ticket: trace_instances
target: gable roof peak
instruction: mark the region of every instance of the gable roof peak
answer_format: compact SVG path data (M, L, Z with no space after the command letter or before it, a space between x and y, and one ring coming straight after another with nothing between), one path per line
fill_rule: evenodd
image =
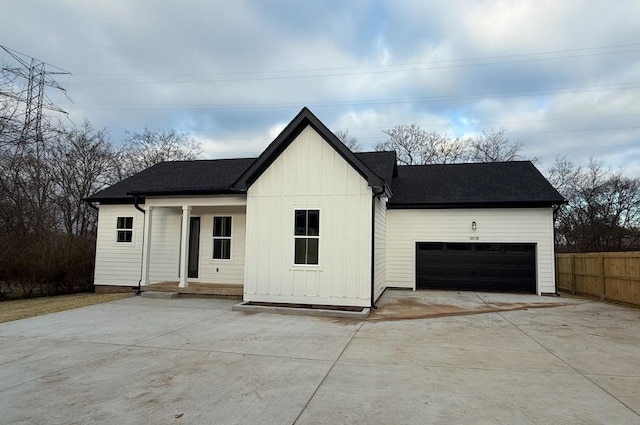
M377 194L384 191L385 181L377 175L347 147L312 113L305 105L294 118L262 153L235 182L234 188L238 190L245 190L253 184L307 126L311 126L333 149L363 177Z

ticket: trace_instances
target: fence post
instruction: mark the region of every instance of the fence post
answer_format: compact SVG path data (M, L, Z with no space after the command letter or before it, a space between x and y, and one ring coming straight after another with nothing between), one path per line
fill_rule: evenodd
M570 263L571 267L571 275L570 273L571 279L571 291L572 295L576 295L576 286L575 265L575 256L574 254L570 254L570 259L571 259Z
M599 256L600 262L600 270L601 290L601 295L600 297L602 301L606 301L605 275L604 264L604 255L602 252Z

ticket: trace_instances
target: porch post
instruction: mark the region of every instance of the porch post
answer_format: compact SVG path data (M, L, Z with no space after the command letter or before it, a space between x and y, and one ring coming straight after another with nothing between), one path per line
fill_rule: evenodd
M144 226L143 241L142 261L141 284L143 286L149 284L149 265L150 261L151 241L151 236L152 216L153 206L147 206L145 216Z
M182 208L182 221L180 261L180 278L179 287L184 288L188 286L188 270L189 244L190 218L191 206L184 205Z

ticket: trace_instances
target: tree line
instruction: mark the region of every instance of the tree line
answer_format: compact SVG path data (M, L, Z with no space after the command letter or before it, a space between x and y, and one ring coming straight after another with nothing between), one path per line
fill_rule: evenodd
M97 210L82 199L160 161L194 159L201 155L201 146L189 137L174 130L156 131L146 130L128 133L121 147L116 147L110 142L105 129L95 129L88 121L79 126L47 125L38 137L25 139L23 135L24 125L11 114L11 105L6 103L0 106L0 216L0 299L66 293L91 290L94 265Z

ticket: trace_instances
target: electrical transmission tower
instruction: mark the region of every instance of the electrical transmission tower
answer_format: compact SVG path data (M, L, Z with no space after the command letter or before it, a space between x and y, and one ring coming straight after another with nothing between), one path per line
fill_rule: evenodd
M70 73L12 49L0 45L3 50L18 62L19 66L2 66L2 72L5 77L12 75L11 82L17 78L26 80L26 85L22 88L16 88L14 83L10 89L4 90L0 89L0 95L17 101L22 113L17 116L23 115L22 128L19 139L20 143L38 142L43 140L43 108L65 114L68 114L52 102L46 94L46 87L50 87L60 91L66 96L66 91L52 76L57 75L70 75ZM54 70L48 70L47 67L54 68Z

